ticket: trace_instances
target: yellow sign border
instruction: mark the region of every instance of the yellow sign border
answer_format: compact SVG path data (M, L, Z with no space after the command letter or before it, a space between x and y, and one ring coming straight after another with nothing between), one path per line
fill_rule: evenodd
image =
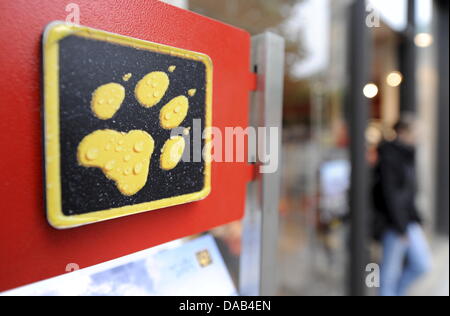
M79 215L66 216L62 211L60 160L59 89L59 41L68 36L73 35L114 43L122 45L171 55L203 62L206 67L206 99L205 146L210 149L212 135L211 131L212 121L212 91L213 69L212 61L207 55L186 50L115 34L87 27L60 22L52 22L45 29L43 40L44 98L44 127L45 133L44 137L45 147L45 173L47 218L50 225L57 229L66 229L154 210L201 200L207 197L211 191L211 150L204 151L205 169L205 184L202 190L195 193L144 203Z

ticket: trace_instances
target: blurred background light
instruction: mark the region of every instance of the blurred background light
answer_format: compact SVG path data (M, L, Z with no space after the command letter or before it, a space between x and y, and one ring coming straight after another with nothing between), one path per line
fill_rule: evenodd
M397 87L401 84L403 80L403 76L400 72L396 71L393 71L388 75L386 80L388 85L392 87Z
M414 40L417 47L424 48L431 46L433 43L433 37L431 34L427 33L420 33L415 36L415 40Z
M370 99L371 99L375 98L378 94L379 90L377 85L373 83L369 83L364 87L363 92L365 96L366 97Z

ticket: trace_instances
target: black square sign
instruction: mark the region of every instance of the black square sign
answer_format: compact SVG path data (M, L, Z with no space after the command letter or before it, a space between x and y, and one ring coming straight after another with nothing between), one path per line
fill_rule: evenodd
M192 138L193 131L197 128L200 134L212 123L212 62L206 55L126 37L88 28L61 23L51 23L44 34L43 48L44 62L44 91L45 161L47 215L51 225L57 228L68 228L142 212L195 201L205 198L211 190L211 169L209 152L205 151L200 161L194 161L196 147ZM212 140L208 132L201 140L201 150Z

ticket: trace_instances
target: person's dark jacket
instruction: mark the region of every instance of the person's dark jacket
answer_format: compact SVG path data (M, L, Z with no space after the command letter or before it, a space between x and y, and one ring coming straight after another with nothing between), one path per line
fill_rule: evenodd
M381 143L378 150L379 156L379 162L375 169L374 204L379 217L382 217L383 227L384 230L390 228L395 230L402 235L406 234L408 225L415 222L420 224L421 220L415 204L417 190L417 186L415 162L415 151L413 147L405 145L397 141Z

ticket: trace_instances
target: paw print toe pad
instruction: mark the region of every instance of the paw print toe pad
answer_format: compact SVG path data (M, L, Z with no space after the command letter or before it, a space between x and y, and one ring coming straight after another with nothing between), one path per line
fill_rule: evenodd
M137 85L135 89L135 94L136 98L143 107L150 108L154 106L159 103L165 94L169 86L170 82L168 75L164 72L151 72L142 78Z
M110 83L101 86L95 90L92 96L91 105L92 111L97 118L104 120L110 119L114 116L121 106L124 100L125 96L125 89L122 85L115 83Z
M160 116L160 122L161 126L165 129L172 129L178 127L185 119L188 113L189 107L189 100L184 96L180 96L173 99L161 109Z

